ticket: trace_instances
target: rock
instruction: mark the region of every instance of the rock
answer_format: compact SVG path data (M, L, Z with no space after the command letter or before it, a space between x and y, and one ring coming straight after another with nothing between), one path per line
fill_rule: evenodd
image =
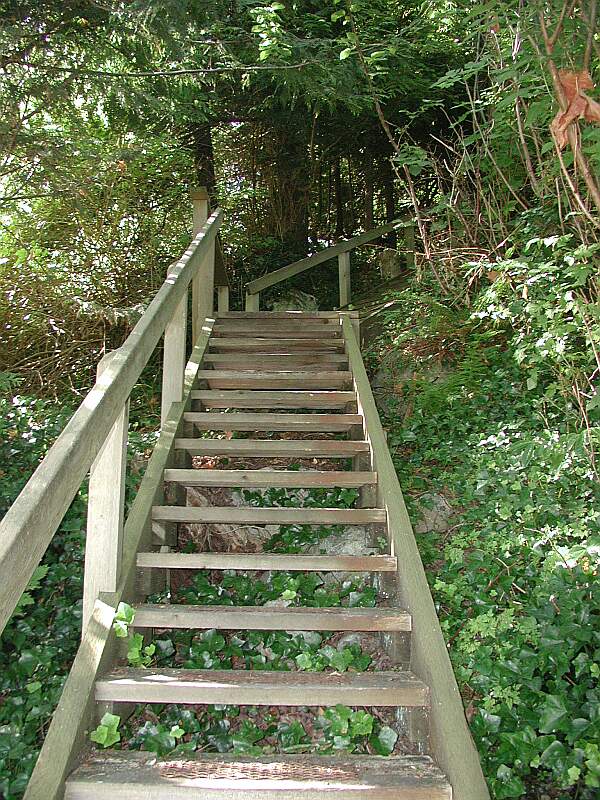
M291 311L295 310L306 311L318 311L318 304L315 297L309 294L299 290L291 290L285 295L277 301L273 302L272 307L272 311Z
M337 644L337 650L340 651L347 647L354 645L359 645L362 650L363 640L363 634L359 632L350 632L343 635L340 639Z
M442 382L451 374L450 367L438 361L431 360L423 362L416 362L408 369L406 365L406 356L399 350L391 349L384 356L377 371L370 382L379 408L386 414L391 414L395 409L389 401L393 398L402 405L402 388L416 380L433 383Z
M313 554L342 555L354 555L356 556L377 554L377 548L373 547L371 531L367 528L358 526L344 527L340 533L333 533L325 539L319 542L311 548L308 552Z
M420 518L415 521L414 529L416 533L441 532L448 530L449 526L449 520L453 512L452 508L444 496L439 494L431 493L425 493L420 498L418 504L418 514Z

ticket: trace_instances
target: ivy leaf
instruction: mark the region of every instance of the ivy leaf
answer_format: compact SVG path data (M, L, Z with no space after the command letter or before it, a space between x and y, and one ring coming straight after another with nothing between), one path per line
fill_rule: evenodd
M563 699L556 695L548 695L545 702L541 708L539 729L541 733L550 733L556 730L560 722L564 719L568 712Z
M388 726L383 726L376 735L371 737L369 741L374 751L379 755L390 755L393 751L398 738L398 733Z
M120 722L120 716L107 713L102 716L101 723L90 734L91 741L98 743L105 749L120 741L121 737L118 730Z

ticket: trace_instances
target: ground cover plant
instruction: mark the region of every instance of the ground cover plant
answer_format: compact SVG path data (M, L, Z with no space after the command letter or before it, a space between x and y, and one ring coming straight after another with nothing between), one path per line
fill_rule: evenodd
M508 290L502 271L469 309L435 291L408 289L395 297L399 310L388 315L385 332L373 347L373 367L393 347L395 370L388 392L380 397L395 463L414 519L419 519L419 498L432 492L443 494L453 508L449 529L417 537L483 766L494 797L596 797L600 783L600 687L600 588L597 580L600 542L599 486L594 453L599 441L595 403L588 404L585 420L572 389L573 371L585 371L595 352L579 348L573 339L585 336L585 326L578 323L576 302L569 306L570 314L544 315L543 309L557 308L556 295L567 305L578 292L591 291L583 279L573 290L573 274L552 272L557 256L546 246L528 299ZM576 271L586 276L589 270L575 266Z

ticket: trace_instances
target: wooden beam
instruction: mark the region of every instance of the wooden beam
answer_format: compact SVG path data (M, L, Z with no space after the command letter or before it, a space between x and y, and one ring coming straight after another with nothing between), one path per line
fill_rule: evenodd
M150 604L137 606L134 624L136 628L248 630L287 630L368 631L411 631L411 616L399 609L387 608L353 608L344 607L324 608L308 607L224 606L179 605L175 604Z
M339 285L339 304L340 308L346 307L351 301L351 283L350 260L350 252L343 252L338 257Z
M93 613L95 603L101 592L114 592L118 589L122 560L125 488L128 433L128 401L114 424L90 471L85 549L85 560L83 594L82 636ZM101 377L114 356L114 350L101 360L97 368L97 378Z
M373 472L298 470L243 470L239 469L229 470L203 469L170 469L165 471L165 482L176 482L189 486L244 487L260 488L279 487L295 488L316 487L359 487L364 485L377 483L377 474Z
M369 443L362 441L316 440L230 439L182 438L176 440L175 447L186 451L193 455L221 455L229 457L310 459L319 458L335 459L339 458L346 459L355 457L361 453L369 452Z
M186 358L187 321L188 303L188 293L186 292L177 307L172 318L166 326L164 338L161 398L161 425L165 422L169 414L172 403L181 402L183 394L184 373Z
M156 505L152 510L152 518L157 521L200 524L219 523L226 523L256 525L266 524L279 525L340 525L349 526L354 525L383 524L387 521L385 509L373 508L347 509L329 508L277 508L217 506L201 507Z
M221 552L185 553L142 552L138 554L137 563L139 567L162 569L178 569L193 570L200 569L223 570L292 571L310 571L373 572L393 572L397 569L396 559L391 556L376 555L372 556L290 554Z
M354 392L321 390L309 391L258 391L212 390L208 390L195 390L192 395L193 399L201 402L204 407L209 408L342 408L355 400Z
M362 417L354 414L296 414L225 412L188 412L185 416L185 420L192 423L200 430L227 431L273 431L344 432L355 426L362 425Z
M123 345L118 349L108 368L86 397L0 523L0 632L5 625L67 510L156 346L175 310L185 293L199 263L211 247L224 214L219 208L207 222L181 258L169 268L167 278Z
M245 301L245 307L246 311L251 312L258 312L260 307L260 293L258 292L254 293L248 292L247 291Z

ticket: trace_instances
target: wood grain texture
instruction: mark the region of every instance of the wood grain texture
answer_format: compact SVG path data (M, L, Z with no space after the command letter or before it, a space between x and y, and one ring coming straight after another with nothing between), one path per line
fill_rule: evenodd
M98 701L148 703L310 706L333 706L339 704L354 706L422 707L428 704L428 688L409 672L343 673L324 672L320 673L249 670L141 669L122 668L113 671L96 682L95 696Z
M281 755L254 757L225 754L192 753L178 758L157 760L154 754L132 751L111 751L91 755L69 780L65 800L163 800L248 800L368 800L451 800L452 792L447 780L428 756L395 756L387 757L348 755Z
M307 459L320 458L342 459L354 457L361 453L369 452L368 442L354 441L322 440L303 440L235 439L215 439L183 438L176 440L175 447L186 451L193 455L222 455L231 457L278 458L282 457Z
M296 370L287 372L282 369L277 372L252 371L248 369L241 371L213 369L199 371L199 380L206 381L210 388L221 389L249 389L260 390L295 389L299 390L312 389L343 389L349 387L352 378L351 373L344 371L313 371L309 372Z
M273 391L195 390L192 394L192 399L200 401L206 408L333 408L344 408L355 400L355 392L345 391Z
M297 488L314 487L356 487L377 483L377 474L369 472L300 470L228 470L205 469L167 469L165 473L165 482L178 482L188 486L204 486L261 488L278 487Z
M346 432L352 427L362 425L362 416L354 414L296 414L225 412L187 412L184 417L187 422L191 422L200 430L227 431L257 431Z
M189 629L254 630L296 630L359 631L402 631L411 630L410 616L401 610L386 608L322 608L247 606L243 607L160 604L136 606L134 626L139 628Z
M328 351L340 351L344 350L341 338L318 338L312 337L308 338L250 337L241 338L233 337L218 337L211 340L210 346L212 351L241 351L272 353L295 351L309 351L313 352Z
M306 525L352 525L383 524L386 520L386 513L384 509L374 508L348 509L326 508L265 508L222 506L201 507L169 506L155 506L152 510L152 518L157 521L169 521L183 523L207 524L220 522L253 525L268 524L281 525L285 524Z
M266 571L295 571L394 572L397 567L396 558L391 556L377 556L319 555L224 552L183 553L179 552L144 552L138 554L137 563L139 567L174 569L253 570Z

